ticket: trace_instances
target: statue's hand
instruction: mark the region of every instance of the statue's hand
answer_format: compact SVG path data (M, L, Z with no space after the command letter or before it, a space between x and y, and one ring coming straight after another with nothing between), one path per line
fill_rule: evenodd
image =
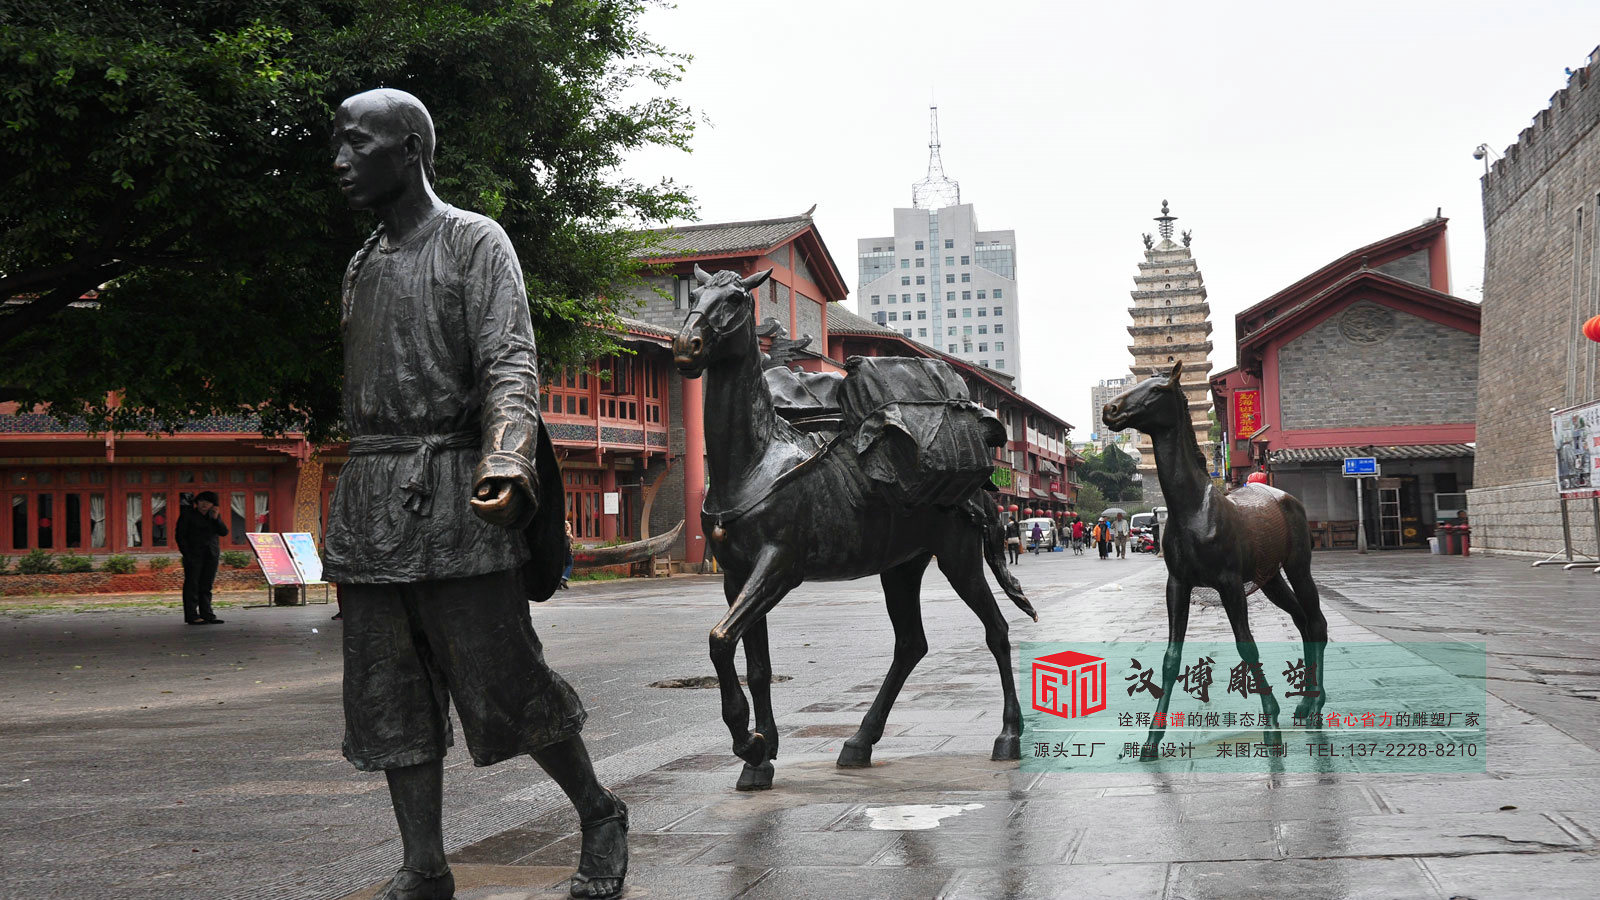
M531 501L519 490L510 478L487 477L479 483L475 495L470 502L475 513L487 523L504 527L511 527L522 521Z

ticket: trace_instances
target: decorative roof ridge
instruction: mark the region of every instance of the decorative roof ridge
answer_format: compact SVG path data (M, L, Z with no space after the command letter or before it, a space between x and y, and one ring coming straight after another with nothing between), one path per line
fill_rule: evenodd
M1284 297L1330 275L1342 267L1355 264L1357 271L1367 270L1362 258L1395 249L1408 242L1434 236L1446 230L1448 217L1436 216L1421 224L1357 248L1341 256L1236 314L1236 320L1242 321L1246 317L1275 303L1281 303Z

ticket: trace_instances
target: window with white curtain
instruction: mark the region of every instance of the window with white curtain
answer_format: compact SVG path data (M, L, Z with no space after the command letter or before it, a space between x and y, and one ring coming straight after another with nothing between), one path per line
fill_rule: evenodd
M102 494L91 494L89 504L90 526L90 547L102 549L106 547L106 496Z
M254 496L254 515L255 531L264 532L268 530L269 504L269 492L256 492Z
M143 523L142 506L142 494L129 494L126 498L126 523L127 543L129 547L143 547L142 527Z

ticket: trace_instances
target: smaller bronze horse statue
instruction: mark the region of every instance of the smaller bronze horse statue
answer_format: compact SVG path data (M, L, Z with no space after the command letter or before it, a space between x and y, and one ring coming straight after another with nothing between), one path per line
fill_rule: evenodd
M932 560L983 625L985 640L997 666L1003 691L1002 727L991 754L994 760L1020 759L1021 714L1014 681L1007 624L983 574L985 562L1013 603L1037 621L1037 616L1005 562L1003 535L993 494L974 486L958 503L893 502L877 494L853 441L802 432L778 415L762 369L752 291L770 277L770 269L745 278L726 270L710 275L696 267L695 302L674 342L675 362L686 378L703 378L709 485L701 518L712 550L724 571L728 612L710 633L710 655L720 683L723 719L733 738L733 752L746 762L737 789L757 790L771 787L779 738L770 695L771 671L766 616L792 590L805 581L847 580L879 574L896 640L891 667L857 733L845 742L836 763L842 767L866 767L902 685L928 650L921 618L920 591L924 571ZM734 650L742 639L757 727L750 731L750 709L735 669Z
M1290 615L1302 637L1307 675L1306 691L1316 693L1302 697L1294 715L1301 721L1321 710L1327 694L1320 681L1328 631L1310 569L1311 541L1304 505L1295 497L1265 484L1250 483L1227 495L1211 481L1195 438L1187 400L1180 383L1182 362L1177 363L1168 377L1155 376L1124 392L1103 407L1102 418L1109 430L1136 428L1151 437L1160 484L1170 512L1162 534L1162 547L1168 571L1166 596L1170 636L1163 663L1162 688L1155 721L1164 721L1180 667L1193 587L1212 587L1220 593L1243 663L1259 673L1259 655L1249 628L1246 606L1247 584L1260 589L1270 601ZM1270 693L1261 693L1262 708L1268 722L1265 741L1278 743L1278 704ZM1152 727L1140 756L1147 757L1158 748L1165 728Z

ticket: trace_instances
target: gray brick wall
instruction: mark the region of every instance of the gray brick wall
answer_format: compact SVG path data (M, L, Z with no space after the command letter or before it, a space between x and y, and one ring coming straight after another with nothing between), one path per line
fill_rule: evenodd
M1409 255L1375 268L1375 270L1412 283L1431 288L1429 250L1425 248Z
M1517 484L1533 477L1555 479L1548 409L1568 406L1568 374L1579 367L1587 370L1574 403L1596 396L1593 344L1576 335L1575 322L1595 313L1596 280L1592 265L1595 248L1595 193L1600 184L1600 91L1593 65L1556 96L1482 182L1486 242L1483 294L1483 355L1481 361L1476 484L1481 488ZM1581 231L1576 211L1584 209Z
M760 312L757 321L762 322L769 318L774 318L787 331L790 326L790 309L791 293L789 287L774 281L770 281L758 289Z
M822 313L820 304L816 300L796 291L797 333L791 337L797 338L803 335L809 335L814 339L809 349L821 351L825 349L825 340L822 331Z
M1472 423L1476 404L1479 337L1363 299L1336 314L1281 348L1278 355L1282 429L1297 429L1420 424Z
M1471 529L1471 551L1512 556L1544 556L1561 552L1563 547L1559 502L1552 473L1551 477L1467 491ZM1586 503L1573 503L1569 510L1573 544L1579 559L1597 553L1591 513Z
M675 330L681 326L688 311L686 305L681 306L673 299L676 279L672 276L644 276L645 285L637 286L630 291L630 297L637 306L632 306L622 314L659 326ZM652 287L658 287L667 293L667 298L653 292Z

